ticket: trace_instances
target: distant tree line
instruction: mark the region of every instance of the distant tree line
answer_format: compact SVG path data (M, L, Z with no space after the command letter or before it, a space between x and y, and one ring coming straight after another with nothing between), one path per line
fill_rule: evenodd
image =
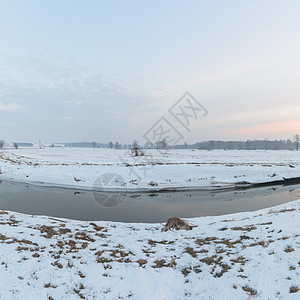
M5 145L5 141L4 140L0 140L0 149L4 148Z
M73 143L67 143L63 145L66 147L73 147L90 148L107 148L108 146L108 145L104 143L88 142L75 142Z
M14 142L13 144L12 142L12 147L15 147L13 148L18 149L20 147L33 147L33 144L31 143L18 143ZM9 144L5 143L5 141L4 140L0 140L0 149L3 149L5 147L9 147Z
M115 142L110 141L107 144L103 143L90 142L74 143L65 144L65 147L81 147L98 148L121 149L130 149L134 148L147 149L187 149L210 150L299 150L300 137L298 134L293 137L293 140L289 139L285 140L270 140L266 139L262 140L251 140L249 139L245 141L231 141L213 140L203 141L192 144L185 143L183 144L172 146L168 145L165 139L155 142L156 143L147 142L141 146L135 139L131 144L122 144L117 141Z
M213 140L203 141L192 144L185 143L180 145L170 146L165 139L152 143L148 141L145 144L141 145L135 140L130 144L122 144L117 141L113 142L111 141L107 143L87 142L77 142L64 144L65 147L74 147L97 148L122 149L169 149L187 149L210 150L295 150L299 150L300 135L296 134L293 139L279 140L270 140L266 139L262 140L251 140L249 139L245 141L231 141ZM17 149L19 147L31 147L34 145L31 143L13 143L12 146ZM0 149L9 146L4 140L0 140ZM51 147L57 147L52 143Z
M213 140L200 142L193 144L186 144L173 146L172 148L179 149L189 149L212 150L299 150L299 144L300 138L295 136L294 141L289 139L285 140L258 140L236 141L229 141Z

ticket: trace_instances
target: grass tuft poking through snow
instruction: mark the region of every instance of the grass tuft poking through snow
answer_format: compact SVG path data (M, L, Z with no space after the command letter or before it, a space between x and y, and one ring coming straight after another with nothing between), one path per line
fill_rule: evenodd
M183 230L181 229L188 230L192 230L194 226L191 225L186 221L182 219L176 217L172 217L167 220L167 222L162 229L162 232L164 232L168 231L172 229L177 230Z
M166 225L156 224L134 224L107 222L86 222L54 218L45 216L31 216L4 211L0 211L0 299L74 299L253 299L299 299L300 255L300 200L280 206L249 213L242 213L224 216L196 218L188 220L177 219L169 220ZM176 230L189 228L193 230Z

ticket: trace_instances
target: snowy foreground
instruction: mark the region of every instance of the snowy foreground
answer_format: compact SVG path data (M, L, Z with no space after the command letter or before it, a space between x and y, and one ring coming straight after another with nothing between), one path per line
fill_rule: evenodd
M299 232L300 216L300 200L287 204L255 212L234 214L225 216L188 219L189 224L194 225L192 230L174 230L162 232L163 224L131 224L107 222L84 222L38 216L31 216L2 211L0 215L0 279L0 299L228 299L300 299L300 236Z
M188 150L171 150L160 153L156 150L148 150L145 156L133 157L127 150L103 149L67 148L54 148L36 149L30 148L28 149L5 149L0 152L0 179L28 182L40 185L72 187L84 189L115 190L133 191L140 190L155 190L168 189L172 190L185 189L199 189L227 187L231 187L239 183L257 183L274 181L300 176L300 156L298 151L239 151L235 150L229 151L216 150L212 151Z

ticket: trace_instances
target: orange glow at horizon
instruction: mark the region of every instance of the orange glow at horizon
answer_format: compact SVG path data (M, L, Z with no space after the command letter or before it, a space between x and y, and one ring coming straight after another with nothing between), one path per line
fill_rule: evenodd
M254 134L269 133L284 132L295 131L295 134L300 131L300 120L296 120L298 121L291 121L272 123L262 124L260 125L249 127L234 129L227 131L228 134L235 135L241 135Z

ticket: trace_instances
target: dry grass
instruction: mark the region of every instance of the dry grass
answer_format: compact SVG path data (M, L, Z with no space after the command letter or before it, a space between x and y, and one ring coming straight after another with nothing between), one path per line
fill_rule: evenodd
M249 232L253 230L255 230L258 228L252 225L248 225L250 226L240 227L241 226L233 227L232 226L231 230L238 231L245 231Z
M172 229L179 230L192 230L194 226L191 225L186 221L182 219L175 217L173 217L168 219L166 225L165 223L163 230L162 228L162 232L165 232Z
M139 147L136 146L131 148L131 152L132 156L136 157L139 156L144 156L145 154L143 150L144 149L142 149Z
M257 293L258 292L254 289L248 286L243 286L242 289L246 292L252 296L255 296Z
M137 262L139 265L141 267L146 264L147 264L147 260L143 259L139 259Z
M171 268L175 268L176 266L175 258L174 258L169 262L168 262L163 259L159 260L156 260L154 261L155 265L151 267L154 268L161 268L166 267Z
M162 244L165 245L170 244L174 244L174 241L169 241L165 240L161 241L157 241L150 239L149 241L148 239L148 244L152 246L154 246L158 244Z
M291 286L290 289L290 293L297 293L300 289L298 286Z
M190 254L192 257L197 258L197 253L194 249L190 247L186 247L184 251L186 253Z
M289 253L295 251L293 247L289 246L288 246L283 250L287 253Z

